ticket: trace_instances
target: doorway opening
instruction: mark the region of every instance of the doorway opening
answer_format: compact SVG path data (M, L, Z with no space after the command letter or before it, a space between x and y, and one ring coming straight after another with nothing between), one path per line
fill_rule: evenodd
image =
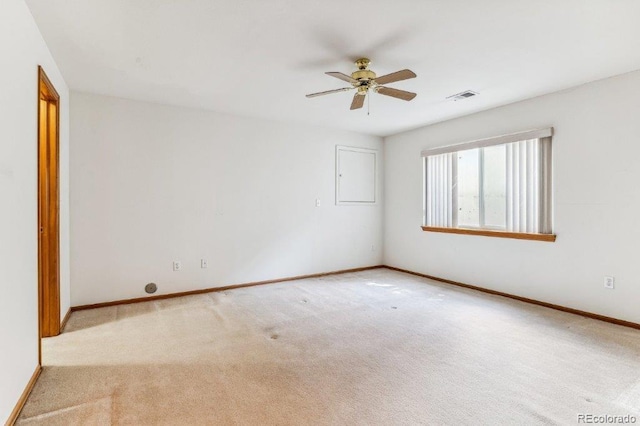
M38 287L39 297L39 338L55 336L60 333L60 315L59 228L59 115L60 97L41 67L39 67L38 78L38 182L38 255L39 283Z

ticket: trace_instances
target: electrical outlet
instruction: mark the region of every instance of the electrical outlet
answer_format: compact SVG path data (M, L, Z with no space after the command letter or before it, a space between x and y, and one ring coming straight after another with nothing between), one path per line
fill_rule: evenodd
M173 271L179 271L183 268L182 267L181 261L173 261Z
M604 279L604 287L608 289L614 289L614 277L610 276L605 276Z
M208 264L207 260L203 258L202 260L201 258L201 268L203 269L208 268Z

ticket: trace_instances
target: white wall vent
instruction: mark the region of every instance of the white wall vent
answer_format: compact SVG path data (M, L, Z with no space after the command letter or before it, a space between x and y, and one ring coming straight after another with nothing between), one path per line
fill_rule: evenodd
M447 99L455 101L461 100L476 96L478 95L478 93L470 90L467 90L454 95L452 95L446 98Z

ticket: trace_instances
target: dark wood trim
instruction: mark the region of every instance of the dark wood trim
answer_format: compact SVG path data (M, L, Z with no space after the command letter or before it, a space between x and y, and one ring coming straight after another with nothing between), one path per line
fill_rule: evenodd
M38 98L46 97L46 99L51 100L59 101L60 97L57 91L46 74L42 66L38 66L39 89L39 93ZM40 83L43 83L46 87L46 92L42 91L41 88Z
M524 297L472 285L416 272L386 265L385 268L396 271L406 273L440 282L499 296L505 297L523 302L540 306L573 314L614 324L640 330L640 324L628 321L588 312L580 310Z
M71 308L70 307L65 315L65 316L61 322L60 327L60 332L62 333L70 317L72 312Z
M385 267L382 265L372 266L320 273L281 278L276 279L253 282L202 289L188 291L161 295L119 300L100 303L83 305L71 307L72 312L89 309L144 302L153 301L184 296L223 291L268 284L304 279L313 278L339 274L357 272L381 268Z
M23 392L10 415L5 424L7 426L13 426L17 420L29 396L33 389L40 374L42 370L42 366L38 365L35 370L31 378L27 384Z
M422 230L428 232L450 233L455 234L474 235L503 238L508 238L524 240L530 240L550 242L556 242L556 234L544 234L522 233L499 231L480 229L456 228L421 226Z
M41 365L41 337L57 336L60 331L60 255L59 248L60 244L59 165L60 113L60 96L41 66L38 66L37 133L38 173L38 221L37 225L38 245L38 317L39 333L38 358ZM46 116L42 115L42 102L46 103Z
M371 266L323 273L304 275L291 277L232 285L154 296L120 300L108 302L70 307L70 312L126 304L145 302L198 294L208 293L282 282L340 274L344 273L357 272L375 269L384 268L417 276L461 287L507 298L565 312L590 318L636 329L640 329L640 324L628 321L588 312L511 294L451 280L387 265Z

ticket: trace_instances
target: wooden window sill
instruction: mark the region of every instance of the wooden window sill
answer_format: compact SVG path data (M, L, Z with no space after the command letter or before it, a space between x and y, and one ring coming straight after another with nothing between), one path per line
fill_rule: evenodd
M435 227L422 226L422 231L470 235L476 235L492 237L517 239L526 240L531 240L549 242L556 242L556 234L543 234L521 233L510 232L481 229Z

